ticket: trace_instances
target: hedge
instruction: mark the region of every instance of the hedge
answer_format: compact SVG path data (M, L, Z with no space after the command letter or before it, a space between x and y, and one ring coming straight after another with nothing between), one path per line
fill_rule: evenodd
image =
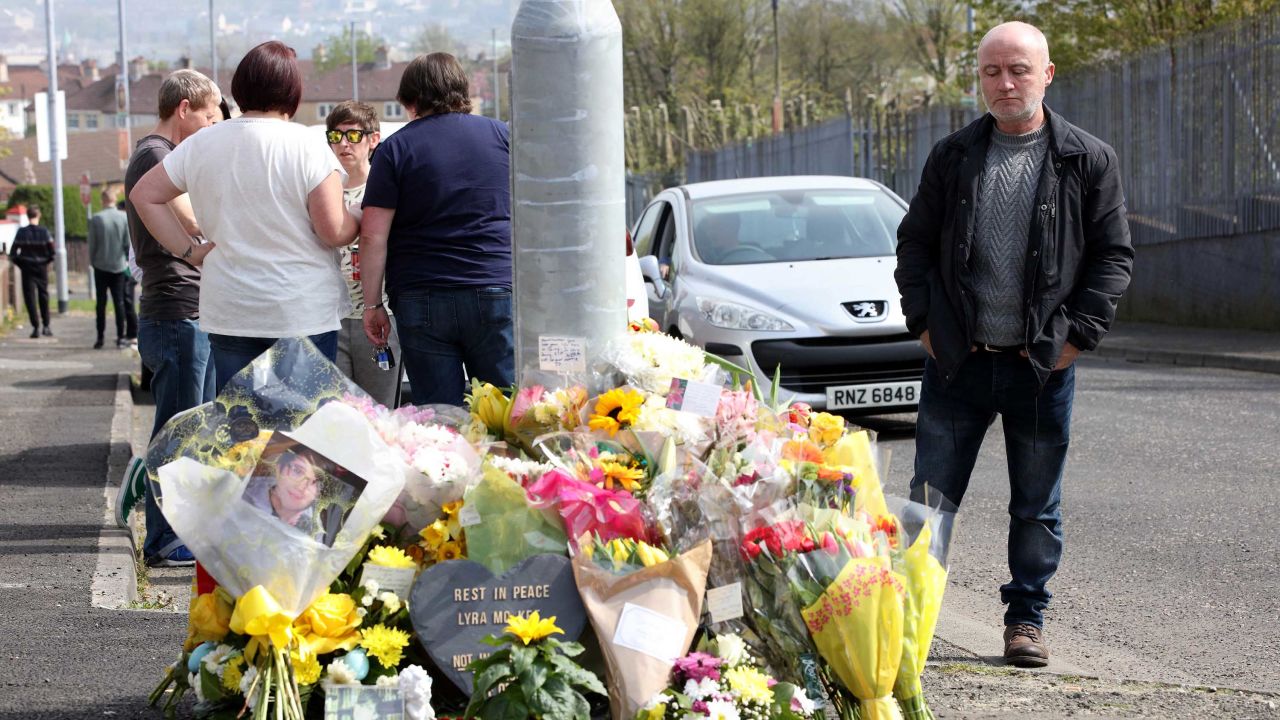
M25 205L38 204L42 211L41 224L49 227L51 232L55 232L53 225L54 221L54 205L51 185L18 185L11 194L7 208L20 204ZM84 207L80 202L79 185L63 185L65 237L87 237L87 220ZM91 197L93 213L101 209L101 186L94 188Z

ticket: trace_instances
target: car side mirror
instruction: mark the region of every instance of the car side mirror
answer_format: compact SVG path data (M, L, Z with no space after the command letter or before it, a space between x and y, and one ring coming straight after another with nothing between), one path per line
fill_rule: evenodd
M639 258L639 264L640 270L645 282L653 285L655 294L660 299L664 297L667 290L666 283L662 275L661 269L657 256L649 255Z

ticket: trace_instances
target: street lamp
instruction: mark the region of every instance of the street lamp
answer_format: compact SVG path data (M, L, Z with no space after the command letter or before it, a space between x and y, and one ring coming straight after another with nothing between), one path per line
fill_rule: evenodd
M775 57L774 70L774 94L772 114L772 129L775 134L780 133L782 129L782 106L780 80L780 68L781 64L779 38L778 5L778 0L772 0L772 13Z

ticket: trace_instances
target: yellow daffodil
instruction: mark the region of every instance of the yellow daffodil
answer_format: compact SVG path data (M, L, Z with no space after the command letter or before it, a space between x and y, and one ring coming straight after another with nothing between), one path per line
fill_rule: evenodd
M725 671L724 678L731 689L745 701L769 705L773 699L773 693L769 686L770 678L758 669L748 665L743 665Z
M448 540L448 533L447 524L442 520L437 520L424 528L419 534L423 539L425 547L429 550L434 552L443 544Z
M332 653L339 649L351 650L359 643L358 627L361 622L356 603L350 595L325 593L315 600L294 622L294 629L305 655Z
M415 563L402 549L389 546L376 546L368 554L368 562L376 566L391 568L401 568L405 569L417 567Z
M401 661L404 648L409 644L410 637L408 633L398 629L379 624L361 631L360 646L364 648L370 656L377 658L384 668L396 668Z
M544 619L540 617L539 612L535 610L527 617L512 616L504 631L521 640L524 645L547 637L553 634L563 634L563 630L555 625L556 617L554 616Z
M446 503L441 508L447 518L451 518L456 516L463 506L464 502L461 500L457 500L452 502Z
M615 485L627 491L634 492L640 488L640 482L646 476L642 469L632 467L616 462L604 461L599 466L603 474L603 488L613 490Z
M827 447L839 440L844 433L845 427L845 421L843 417L824 412L812 414L808 431L809 439L821 446Z
M601 395L595 405L594 412L590 415L588 425L592 430L607 430L612 437L618 430L630 426L637 421L644 398L638 391L622 388L616 388Z

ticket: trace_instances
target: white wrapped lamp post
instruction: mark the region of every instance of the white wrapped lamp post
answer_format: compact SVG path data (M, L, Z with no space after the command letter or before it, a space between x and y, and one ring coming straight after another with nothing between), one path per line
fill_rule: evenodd
M577 364L588 366L609 341L625 333L626 316L623 236L626 230L622 44L621 24L610 0L523 0L512 27L512 215L517 383L532 369L572 371Z

